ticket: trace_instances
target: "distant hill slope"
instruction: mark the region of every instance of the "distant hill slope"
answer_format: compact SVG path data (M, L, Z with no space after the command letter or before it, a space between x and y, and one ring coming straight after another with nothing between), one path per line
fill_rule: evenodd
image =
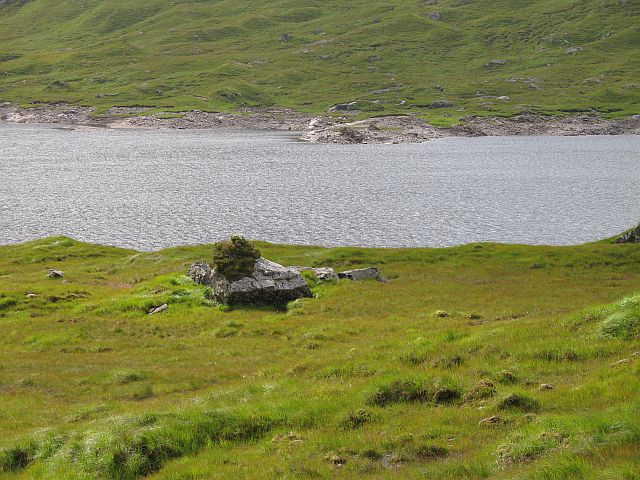
M113 105L149 105L167 109L234 110L242 106L275 106L322 113L338 102L358 101L360 108L371 114L417 112L430 119L456 118L471 113L511 114L524 110L551 112L597 111L618 114L640 113L640 3L636 0L370 0L308 0L202 1L190 0L80 0L0 0L0 100L24 103L62 101L108 108ZM432 108L435 100L449 100L454 107Z

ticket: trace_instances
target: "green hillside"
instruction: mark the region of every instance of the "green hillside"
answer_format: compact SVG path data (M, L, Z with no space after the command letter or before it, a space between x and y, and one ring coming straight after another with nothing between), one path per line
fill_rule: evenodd
M275 106L316 113L325 112L335 103L354 101L368 114L416 112L433 121L450 121L469 114L511 114L524 110L561 113L595 110L614 115L640 113L640 3L634 0L380 0L327 1L149 0L142 2L131 0L0 0L0 100L20 103L55 102L100 106L101 112L114 105L147 105L167 110L233 111L243 106ZM429 108L435 100L450 100L455 106L442 109Z
M342 281L312 286L316 297L292 302L285 311L272 308L225 308L214 305L205 287L195 285L185 274L192 261L212 258L212 245L184 247L145 253L87 244L62 237L0 247L0 479L137 479L145 476L158 480L232 479L427 479L640 480L640 297L640 245L605 242L572 247L477 244L441 249L398 249L326 248L257 244L265 257L289 265L333 266L338 270L370 265L379 267L390 283ZM46 279L50 267L64 270L64 279ZM148 307L168 303L168 311L150 316Z

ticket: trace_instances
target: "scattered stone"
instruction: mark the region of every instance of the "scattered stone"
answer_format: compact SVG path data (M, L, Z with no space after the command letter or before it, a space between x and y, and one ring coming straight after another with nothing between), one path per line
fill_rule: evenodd
M495 60L491 60L485 64L484 65L485 68L489 68L501 66L505 65L509 63L509 61L501 59L493 59Z
M293 35L289 33L286 33L281 36L281 40L284 42L288 42L293 39Z
M575 47L570 47L565 50L565 53L568 54L575 54L582 50L582 47L577 47L573 46Z
M620 244L631 243L640 243L640 226L637 227L626 232L619 236L614 242Z
M327 267L313 268L315 267L303 267L297 266L295 267L290 267L301 273L305 271L312 271L317 279L320 281L329 281L338 279L338 275L333 268Z
M36 298L37 296L36 294L32 293L27 293L26 298L31 299Z
M428 18L433 19L431 20L436 20L438 21L442 19L442 15L440 13L434 12L429 14L428 13Z
M555 388L553 384L542 383L541 385L540 383L539 390L542 391L547 391L552 390Z
M501 96L497 97L497 100L505 101L509 101L511 100L510 97L506 96Z
M189 270L189 276L197 283L210 286L214 289L214 295L217 302L227 305L242 304L246 305L259 304L266 304L281 305L302 297L311 298L312 294L310 289L303 277L295 268L285 267L261 257L255 260L252 274L235 281L230 281L223 275L218 273L207 265L202 263L195 263Z
M272 443L280 443L284 442L295 443L303 442L303 437L298 434L294 432L290 432L277 435L272 438Z
M195 283L203 285L211 285L213 280L213 275L212 270L209 264L205 262L197 262L192 265L188 271L188 275Z
M429 108L435 109L442 108L449 108L454 106L454 103L448 100L437 100L433 102L432 102Z
M382 59L380 55L371 55L373 56L369 56L367 60L370 62L377 62L381 60Z
M624 358L626 359L622 359L613 363L612 366L613 367L631 364L632 362L632 360L628 358Z
M163 312L168 310L169 308L168 304L163 304L157 307L152 307L149 312L149 315L152 315Z
M381 22L381 19L382 18L378 17L374 19L373 22L373 23L377 24Z
M386 281L380 274L378 268L374 267L369 267L367 268L350 270L338 273L338 277L341 279L346 279L356 281L372 279L377 281L386 282Z
M360 131L354 128L345 126L339 129L340 135L346 139L347 143L356 144L366 143L366 136Z
M443 318L447 318L449 315L449 313L445 311L441 310L437 310L434 314L436 317Z
M396 469L402 466L403 460L399 455L395 454L386 454L382 456L381 462L383 466L388 469Z
M485 418L479 421L479 425L483 426L496 425L503 423L503 419L499 416L495 415L487 418Z
M332 454L334 455L329 455L325 458L336 467L341 467L345 465L347 461L342 457L338 455Z
M50 269L47 275L48 278L51 279L63 278L64 276L64 272L53 269Z
M353 111L358 109L358 103L354 101L354 102L336 104L329 110L330 112L347 111Z

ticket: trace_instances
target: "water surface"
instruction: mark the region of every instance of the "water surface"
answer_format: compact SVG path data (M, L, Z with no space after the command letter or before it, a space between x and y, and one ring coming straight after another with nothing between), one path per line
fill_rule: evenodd
M12 243L52 235L67 235L84 241L150 250L176 245L212 242L235 233L272 242L327 245L351 245L392 247L445 246L480 241L538 244L577 244L613 235L640 222L640 136L448 138L415 145L313 145L294 141L289 134L227 130L183 131L114 130L94 128L64 129L43 125L0 124L0 243Z

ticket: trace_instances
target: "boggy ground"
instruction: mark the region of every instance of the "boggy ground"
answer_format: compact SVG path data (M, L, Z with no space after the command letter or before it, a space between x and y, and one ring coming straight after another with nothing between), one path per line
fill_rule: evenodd
M59 236L0 249L0 478L131 479L146 476L153 479L394 478L638 479L640 474L640 295L640 245L618 245L607 242L570 247L475 244L445 249L401 249L325 248L258 243L263 255L286 265L332 266L337 269L377 265L390 283L342 281L314 286L315 298L291 303L287 309L216 307L204 287L196 286L184 275L192 261L211 258L211 246L183 247L148 253L87 244ZM148 308L167 302L170 310L150 317ZM49 267L64 271L64 279L46 279Z
M594 114L574 116L558 116L524 113L508 117L485 117L473 116L465 117L464 121L446 128L432 125L415 115L401 115L367 118L359 111L344 112L341 116L329 115L316 117L295 112L289 109L265 108L246 108L238 113L206 112L202 111L177 112L164 112L148 107L113 107L103 114L98 115L94 107L75 107L67 105L52 105L24 108L5 103L0 105L0 120L18 123L48 123L69 125L120 128L141 128L200 129L233 128L295 131L300 132L300 139L313 143L355 144L360 143L420 143L436 138L455 136L472 137L481 136L528 135L607 135L640 134L640 115L624 118L610 119Z

